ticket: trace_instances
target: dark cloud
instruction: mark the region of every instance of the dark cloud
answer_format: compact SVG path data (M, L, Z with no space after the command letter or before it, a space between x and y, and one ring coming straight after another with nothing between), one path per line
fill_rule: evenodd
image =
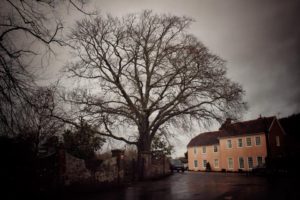
M201 18L196 15L195 34L200 36L200 38L211 50L227 60L228 74L232 79L242 84L246 92L246 100L249 104L249 110L244 119L256 118L260 114L267 116L280 114L280 117L292 114L300 111L300 11L300 1L281 1L229 1L219 2L213 1L209 3L205 1L196 5L202 9L205 15L201 14Z
M299 14L300 5L300 1L260 1L252 3L247 23L253 24L252 36L243 32L244 37L254 37L253 43L248 44L251 50L248 52L250 59L241 60L246 64L249 63L250 71L251 75L248 79L249 82L253 81L253 83L245 86L249 93L247 96L250 106L250 115L256 115L255 111L265 115L281 113L281 115L288 115L296 112L300 112L300 20L300 12ZM243 77L239 80L243 83L243 79L248 77ZM250 13L253 13L252 18Z

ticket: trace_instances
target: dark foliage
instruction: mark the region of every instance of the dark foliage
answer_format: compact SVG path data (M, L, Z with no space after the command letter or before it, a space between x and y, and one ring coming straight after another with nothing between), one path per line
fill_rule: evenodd
M16 138L0 137L0 155L1 159L0 172L0 176L1 190L7 192L11 192L12 197L15 193L13 192L28 192L32 191L35 187L35 175L36 177L35 168L35 157L33 145L31 141L20 137Z
M81 120L80 125L81 126L77 127L74 131L69 130L65 131L64 136L63 134L65 146L66 151L74 156L75 156L82 159L91 159L95 156L94 152L100 149L106 140L95 133L97 132L89 125L83 120Z
M211 166L209 162L207 162L206 167L206 171L211 171Z

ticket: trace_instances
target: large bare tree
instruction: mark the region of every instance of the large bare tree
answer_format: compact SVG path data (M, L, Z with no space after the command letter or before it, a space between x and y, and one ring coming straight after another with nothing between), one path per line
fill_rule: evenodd
M137 14L130 14L120 18L109 16L99 16L78 21L69 37L69 41L74 50L74 60L67 65L67 71L82 84L65 98L73 105L77 105L80 113L88 121L98 125L99 134L123 141L129 144L135 144L139 152L151 150L151 143L155 135L173 126L180 127L187 127L192 120L201 123L213 120L221 120L229 116L233 117L240 113L245 107L242 97L243 93L241 86L226 77L226 70L223 60L209 51L195 36L186 32L192 21L190 18L170 15L159 15L147 10ZM127 134L119 130L127 126ZM80 89L83 85L88 86Z
M63 21L59 12L62 8L72 7L84 14L90 14L81 9L87 0L67 0L63 1L55 0L4 0L0 2L0 134L10 134L17 133L17 127L20 119L19 117L20 107L32 106L30 100L32 95L35 91L35 75L36 67L41 68L42 65L46 66L48 64L50 55L54 55L54 45L64 45L64 41L61 33L64 25Z

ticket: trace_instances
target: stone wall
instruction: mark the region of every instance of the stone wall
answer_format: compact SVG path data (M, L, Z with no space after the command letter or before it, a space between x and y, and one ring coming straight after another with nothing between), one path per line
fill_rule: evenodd
M105 183L120 182L123 180L124 176L124 171L121 167L120 163L118 163L118 161L117 157L113 157L108 159L104 161L93 171L87 168L87 167L84 160L82 159L77 158L67 153L65 155L65 163L64 184L67 185L77 184L94 183Z
M96 172L95 175L95 179L99 182L119 182L123 180L124 176L124 169L119 165L118 167L118 162L117 157L113 157L104 161Z
M90 184L113 183L119 183L131 181L134 181L137 176L137 164L135 160L131 160L126 164L124 160L124 152L120 151L113 152L113 157L107 159L102 162L91 168L89 163L87 163L82 159L77 158L67 153L65 153L63 157L64 163L64 169L62 174L63 178L63 182L65 186L76 184ZM150 153L142 154L143 166L144 167L143 178L146 179L158 178L167 175L171 173L170 168L169 159L163 155L159 157L155 156L155 157Z
M65 168L64 181L65 185L68 185L76 183L81 183L84 181L86 182L92 178L92 173L86 168L85 161L81 159L75 157L67 153L65 153Z

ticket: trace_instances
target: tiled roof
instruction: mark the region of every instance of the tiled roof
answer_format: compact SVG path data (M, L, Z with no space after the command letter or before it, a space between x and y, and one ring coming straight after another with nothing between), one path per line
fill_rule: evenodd
M192 139L187 146L189 147L198 146L217 144L219 143L218 138L223 137L228 137L244 135L253 134L257 133L264 132L269 129L275 117L265 117L261 118L260 116L260 118L253 120L241 122L233 123L224 123L219 130L220 131L208 132L202 133Z
M217 144L219 143L218 138L219 137L221 136L223 131L217 131L213 132L207 132L200 134L195 137L189 142L188 147L197 146L210 145Z

